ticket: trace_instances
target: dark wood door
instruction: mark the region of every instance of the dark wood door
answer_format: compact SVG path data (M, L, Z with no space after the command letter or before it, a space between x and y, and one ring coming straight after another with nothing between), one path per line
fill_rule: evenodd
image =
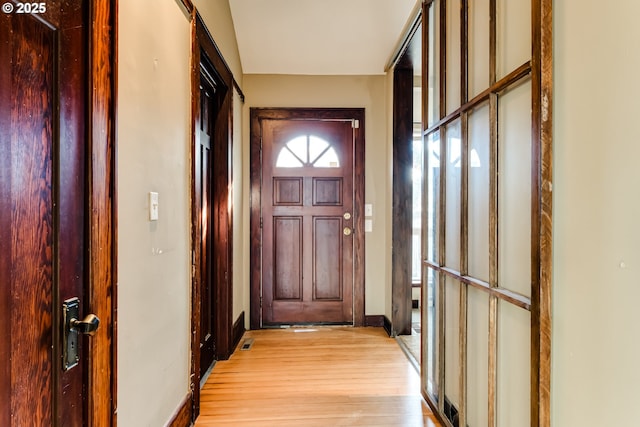
M262 169L262 307L263 324L353 323L353 231L354 227L353 168L353 147L354 133L352 121L294 120L263 120L262 125L263 146Z
M62 365L61 303L72 297L80 297L80 315L89 311L83 302L86 283L87 229L87 160L85 142L88 129L85 124L87 111L87 27L84 21L89 15L86 0L49 0L42 3L4 3L0 17L0 426L81 426L86 417L87 387L83 382L86 377L87 337L79 340L79 364L65 371Z
M215 302L214 293L216 284L214 271L215 259L213 239L217 221L214 210L213 185L214 167L213 154L215 115L217 111L216 94L216 84L213 79L203 68L200 77L199 116L196 141L196 168L195 187L197 210L199 217L199 231L198 242L200 253L199 280L200 296L199 300L200 308L200 376L202 377L213 363L216 355L215 318Z

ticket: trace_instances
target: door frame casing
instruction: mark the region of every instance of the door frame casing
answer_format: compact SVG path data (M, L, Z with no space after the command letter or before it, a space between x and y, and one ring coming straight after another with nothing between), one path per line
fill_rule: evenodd
M219 225L213 229L213 252L216 256L213 278L216 282L214 289L214 297L217 302L214 327L216 343L215 356L218 360L228 359L233 351L233 282L232 278L233 230L232 219L233 215L230 194L230 185L232 181L233 125L233 96L234 80L231 72L199 14L191 8L192 47L191 80L191 162L192 236L191 240L192 262L191 296L192 302L191 329L191 345L192 359L190 377L191 399L191 419L195 420L199 413L200 389L200 323L201 319L200 302L201 253L196 242L199 230L199 216L196 210L195 183L196 165L195 161L196 127L199 114L199 90L201 67L201 56L204 52L224 92L221 96L220 108L215 122L214 139L212 143L213 157L213 175L212 192L213 202L212 211L216 216Z
M250 110L250 271L250 325L251 329L262 329L262 241L261 216L262 148L261 120L358 120L360 126L354 127L354 149L353 182L354 201L353 210L354 228L353 269L353 326L363 326L365 314L364 251L364 206L365 184L364 174L365 158L365 108L252 108Z
M92 0L90 8L89 76L88 149L90 156L88 175L89 182L88 207L89 280L88 305L101 318L101 327L96 335L89 340L88 375L88 386L91 391L87 396L88 426L116 425L117 413L117 285L117 166L117 143L116 138L117 110L117 0Z
M421 68L422 19L421 10L417 10L405 40L398 51L398 55L391 69L393 73L393 98L392 105L393 134L392 221L392 320L392 335L410 335L412 328L412 293L413 289L412 274L413 230L413 168L414 96L415 80L422 72L416 75L415 70Z

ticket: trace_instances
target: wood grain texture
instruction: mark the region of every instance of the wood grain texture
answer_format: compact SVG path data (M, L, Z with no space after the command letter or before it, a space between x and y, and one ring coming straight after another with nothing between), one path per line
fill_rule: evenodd
M193 411L191 393L183 400L181 405L168 423L168 427L188 427L192 425Z
M89 110L91 156L89 186L89 237L90 265L89 282L92 288L85 309L96 314L101 320L101 327L90 341L89 374L88 414L90 426L107 426L115 423L116 401L116 320L117 290L114 284L116 280L116 253L115 156L115 103L116 13L116 0L95 0L91 3L90 72L90 83L91 91Z
M244 337L255 339L252 349L248 351L236 351L229 360L217 363L201 393L201 413L195 423L196 427L227 425L240 426L326 426L330 425L371 426L440 426L420 395L419 377L395 341L391 339L379 328L305 328L301 329L249 331Z
M84 295L88 287L86 281L87 250L85 234L88 214L86 210L87 178L87 153L86 134L88 126L87 116L88 82L86 41L89 37L89 27L84 19L88 14L87 3L79 0L63 0L59 9L60 35L59 61L58 112L59 151L55 158L54 191L57 196L57 227L55 241L57 252L57 288L54 292L54 305L53 328L54 342L61 343L61 301L74 297L80 297L80 314L89 314ZM81 362L76 368L60 373L55 380L56 412L56 422L70 427L84 425L83 414L88 412L86 406L74 402L85 402L84 393L85 363ZM80 361L86 360L88 342L85 337L78 348ZM61 360L62 348L54 345L53 360Z
M540 333L539 368L539 390L538 394L539 408L539 427L547 427L551 426L551 380L552 322L553 267L553 209L552 205L553 195L553 46L553 0L540 0L540 33L541 103L540 139L541 143L541 213L540 236L540 274L539 309Z
M532 329L532 425L547 427L551 425L551 340L552 326L551 317L553 249L552 211L553 187L553 122L553 25L552 14L553 2L549 0L533 0L532 5L532 38L534 45L532 61L534 65L533 88L534 93L532 105L533 113L532 131L534 139L537 143L535 151L539 164L535 182L537 199L537 233L536 239L538 263L536 274L536 288L532 294L535 309L532 313L536 320Z
M10 133L2 145L10 144L11 160L11 187L1 193L11 201L10 209L1 215L10 215L11 237L8 242L3 242L0 257L10 257L10 276L2 283L2 293L9 292L11 333L8 343L3 336L2 346L9 345L10 382L11 396L3 405L10 403L11 419L9 426L53 424L52 392L54 371L51 349L53 345L52 328L54 261L53 175L55 94L54 71L56 66L54 30L33 18L13 16L14 41L12 48L12 61L15 65L9 71L13 77L9 93L3 95L3 115L8 112L11 118Z
M9 426L11 417L10 403L11 399L11 367L10 363L11 349L10 343L11 331L11 292L5 284L12 275L11 256L5 256L6 251L11 251L12 233L12 218L10 213L12 209L11 196L12 183L11 172L12 151L10 142L11 136L11 124L10 103L5 97L11 93L12 81L12 73L5 71L1 64L10 64L12 60L10 15L3 13L0 17L0 65L2 72L0 72L0 188L0 255L0 278L3 284L0 288L0 337L4 337L0 344L0 403L0 425ZM3 344L6 339L7 345Z

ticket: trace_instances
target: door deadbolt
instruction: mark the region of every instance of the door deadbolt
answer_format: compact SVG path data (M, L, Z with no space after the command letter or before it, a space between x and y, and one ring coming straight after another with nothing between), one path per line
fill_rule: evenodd
M94 314L89 314L83 319L79 321L79 299L75 297L63 302L62 310L63 342L63 370L66 371L77 365L79 361L78 335L81 334L91 336L95 334L99 326L100 322L99 318Z
M350 220L351 218L351 214L349 212L345 212L343 216L344 219L346 220Z

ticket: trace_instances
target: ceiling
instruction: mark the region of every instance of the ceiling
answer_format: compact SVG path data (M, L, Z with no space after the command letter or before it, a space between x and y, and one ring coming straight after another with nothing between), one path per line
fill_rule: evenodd
M388 61L400 39L406 24L413 18L412 14L418 0L229 0L244 74L358 75L370 75L383 74Z

